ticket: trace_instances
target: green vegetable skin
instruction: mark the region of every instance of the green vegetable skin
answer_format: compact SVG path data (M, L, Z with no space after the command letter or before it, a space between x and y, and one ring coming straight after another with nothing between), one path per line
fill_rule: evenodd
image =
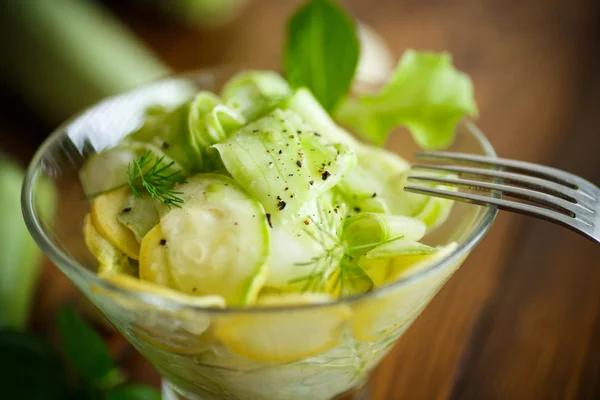
M21 211L21 188L24 177L24 171L16 164L0 155L0 218L3 226L0 230L0 327L8 327L16 329L24 329L28 318L40 266L41 253L27 229ZM46 218L50 218L54 209L55 195L52 187L45 181L40 186L41 194L35 197L42 201L38 206Z

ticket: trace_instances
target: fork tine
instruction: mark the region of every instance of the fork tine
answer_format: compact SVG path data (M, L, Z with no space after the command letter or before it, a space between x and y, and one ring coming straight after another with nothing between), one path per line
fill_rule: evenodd
M426 195L440 197L462 202L485 206L495 206L500 209L514 212L542 219L559 224L580 233L584 233L589 236L586 232L589 228L590 224L577 218L572 218L561 213L536 206L485 196L461 192L456 192L440 189L415 186L405 186L404 190L409 192Z
M420 152L415 154L415 158L425 160L452 161L477 165L488 167L499 167L506 171L510 171L519 173L523 173L562 185L572 189L578 189L586 196L593 201L593 193L592 184L580 177L565 171L558 169L539 165L532 163L521 161L498 158L492 158L485 156L461 153L443 152Z
M539 203L543 205L564 213L571 217L579 216L581 214L589 215L594 214L592 210L580 204L573 203L551 195L533 190L481 181L430 176L410 176L406 179L410 181L421 181L465 188L481 190L489 192L496 191L509 195L513 197Z
M509 183L540 191L566 200L576 204L579 201L589 206L589 201L586 197L584 202L577 194L578 192L574 190L553 182L534 177L508 172L461 166L419 165L412 165L412 170L431 170L455 173L461 176L467 175L468 176L501 179L503 183Z

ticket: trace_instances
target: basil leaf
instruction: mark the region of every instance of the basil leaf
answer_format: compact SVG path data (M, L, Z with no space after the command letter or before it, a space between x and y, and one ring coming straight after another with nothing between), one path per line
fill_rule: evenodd
M121 386L113 390L107 395L106 400L161 400L161 395L155 389L149 386L138 384L133 384L131 385L127 385Z
M354 21L336 4L329 0L312 0L294 14L288 23L287 30L287 41L284 51L283 66L289 82L292 87L308 87L326 110L331 111L348 91L357 67L359 56L359 42Z
M50 400L62 400L68 397L67 376L59 356L49 343L30 334L13 331L0 331L0 389L2 393L2 398L11 399Z
M336 118L364 137L379 145L383 144L391 130L399 126L407 126L418 145L425 149L438 149L446 147L453 141L456 127L459 121L466 116L477 116L477 111L472 82L468 75L458 70L453 66L451 56L447 53L419 52L410 49L403 55L391 77L379 93L364 95L357 100L349 99L340 105L336 112Z
M75 371L88 381L95 382L100 381L113 370L113 362L110 354L101 337L88 325L70 308L63 307L59 310L58 323L62 348L66 357Z

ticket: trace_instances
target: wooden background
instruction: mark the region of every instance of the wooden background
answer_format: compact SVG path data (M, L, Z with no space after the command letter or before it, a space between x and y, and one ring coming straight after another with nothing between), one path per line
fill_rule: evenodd
M421 316L373 376L375 399L600 399L600 247L557 226L501 212L489 234ZM600 184L600 55L599 40L600 2L592 0L399 0L363 1L342 1L356 17L375 28L388 42L396 57L407 48L450 50L459 68L469 73L474 80L481 116L478 123L501 156L543 163L564 168ZM210 32L163 25L114 0L105 2L176 71L223 63L279 60L284 22L299 1L256 0L250 3L236 24ZM45 134L51 130L8 90L1 90L0 99L8 105L0 110L0 148L16 153L26 162ZM53 307L73 297L72 287L53 265L44 269L44 285L38 298L33 326L39 330L51 325ZM117 337L111 337L112 347L135 380L158 384L158 373Z

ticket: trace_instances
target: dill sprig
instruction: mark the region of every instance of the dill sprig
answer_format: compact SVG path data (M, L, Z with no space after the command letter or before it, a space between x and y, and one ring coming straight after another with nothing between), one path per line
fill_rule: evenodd
M332 284L333 289L340 288L340 293L345 293L347 289L345 286L348 281L354 289L358 281L371 281L357 263L356 251L392 242L403 238L403 236L397 236L389 239L361 245L349 246L338 237L332 234L335 222L334 217L323 218L321 207L317 207L318 215L318 222L311 217L309 219L318 231L316 235L305 227L304 232L322 247L323 252L307 261L294 264L298 266L313 266L310 273L292 280L288 283L304 282L301 291L316 291L324 288L332 276L334 280Z
M151 196L169 207L173 206L180 207L184 200L178 196L183 193L173 190L176 183L186 183L186 179L182 170L173 170L174 161L166 163L163 156L155 156L152 161L152 151L148 152L128 164L126 173L128 177L127 182L93 194L85 196L88 199L92 199L104 194L129 186L135 198L142 198L142 191L148 192Z
M127 171L128 179L128 184L136 198L142 198L141 190L145 190L153 198L168 206L180 207L184 200L179 195L183 193L173 189L176 183L187 183L182 170L169 171L175 164L174 160L168 163L164 162L164 156L151 158L153 152L149 151L128 165Z

